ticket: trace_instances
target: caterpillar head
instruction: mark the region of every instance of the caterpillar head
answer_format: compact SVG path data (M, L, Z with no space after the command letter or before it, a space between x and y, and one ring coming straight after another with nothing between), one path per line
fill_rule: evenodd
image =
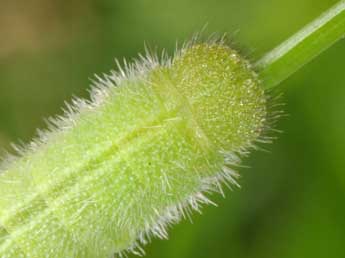
M213 44L197 44L182 50L180 54L174 59L171 70L175 86L182 95L187 99L195 119L212 144L219 149L229 151L242 151L251 146L256 139L260 136L265 125L267 113L266 106L266 97L258 79L250 64L235 51L223 44L215 43Z

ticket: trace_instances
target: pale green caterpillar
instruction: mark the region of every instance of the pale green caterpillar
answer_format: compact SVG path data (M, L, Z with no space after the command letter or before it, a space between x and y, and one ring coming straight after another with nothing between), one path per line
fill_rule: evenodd
M153 57L143 58L139 62L103 79L99 79L98 85L92 90L91 101L77 100L64 117L53 120L50 132L40 134L39 139L34 141L21 153L20 157L9 160L3 166L0 176L0 258L84 257L108 257L128 251L142 253L141 245L150 240L151 236L167 237L166 227L205 203L211 203L204 194L213 191L221 191L221 182L234 184L237 175L231 167L239 163L239 157L247 152L260 138L267 125L266 96L251 65L236 52L221 42L189 43L171 59L160 61Z

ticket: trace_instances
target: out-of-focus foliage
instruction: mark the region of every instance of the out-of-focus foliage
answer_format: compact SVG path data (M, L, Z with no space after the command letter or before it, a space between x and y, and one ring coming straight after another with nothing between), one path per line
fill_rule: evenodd
M43 118L61 113L61 106L74 95L87 97L87 90L95 73L100 74L114 68L114 57L130 59L143 51L145 42L160 49L165 48L172 54L177 40L183 43L207 24L205 35L213 32L228 33L238 48L250 59L255 60L332 5L337 0L291 0L277 1L267 0L221 1L205 0L146 1L90 0L33 0L21 2L5 0L1 2L0 13L0 147L8 150L10 142L27 141L34 136L36 127L44 127ZM240 168L242 189L226 190L227 199L216 195L212 197L221 207L204 207L202 216L194 213L193 224L186 220L170 229L170 241L155 240L145 248L149 258L207 258L223 258L227 257L250 258L345 257L345 207L343 203L345 195L345 115L345 43L341 41L282 84L279 91L284 93L282 100L288 117L281 119L276 128L283 131L273 145L262 146L270 152L255 152L244 162L251 168Z

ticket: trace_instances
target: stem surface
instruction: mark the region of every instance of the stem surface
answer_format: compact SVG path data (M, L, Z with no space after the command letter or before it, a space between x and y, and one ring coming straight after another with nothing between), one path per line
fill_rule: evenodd
M265 88L268 89L275 87L281 82L286 79L300 68L331 46L337 41L345 36L345 0L342 0L328 10L290 38L258 60L255 64L257 70Z

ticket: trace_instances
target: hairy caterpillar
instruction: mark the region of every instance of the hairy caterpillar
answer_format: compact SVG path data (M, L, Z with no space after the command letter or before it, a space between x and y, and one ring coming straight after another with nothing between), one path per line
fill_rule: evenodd
M127 251L142 252L140 246L148 241L151 236L166 237L166 227L194 209L198 209L201 203L211 203L204 194L219 188L222 182L234 183L237 175L232 166L239 163L239 157L248 151L261 136L267 125L266 96L250 64L236 52L221 42L193 43L185 47L170 60L159 61L154 57L144 58L134 65L129 65L118 73L99 80L91 95L91 101L77 100L64 117L52 120L51 130L40 134L39 139L34 141L16 158L4 163L0 177L0 258L31 257L35 258L48 257L107 257Z

